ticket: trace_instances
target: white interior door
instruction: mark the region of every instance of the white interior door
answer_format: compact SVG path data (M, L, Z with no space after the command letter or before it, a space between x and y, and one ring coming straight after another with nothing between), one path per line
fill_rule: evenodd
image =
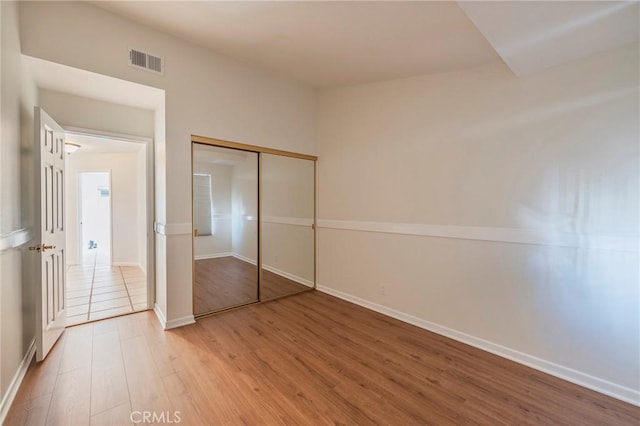
M35 107L35 128L34 155L36 163L36 174L35 178L36 192L39 205L36 211L40 213L36 219L36 240L40 243L30 249L38 252L40 260L37 264L40 270L35 275L41 277L40 285L36 286L37 317L36 330L37 361L42 361L65 329L66 322L65 267L65 239L64 172L65 154L63 129L42 109Z

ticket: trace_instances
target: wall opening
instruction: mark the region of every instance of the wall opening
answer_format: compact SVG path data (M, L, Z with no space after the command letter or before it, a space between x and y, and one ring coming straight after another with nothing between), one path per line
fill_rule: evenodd
M78 205L79 209L78 220L78 249L80 265L111 265L111 230L112 226L111 207L111 174L109 170L102 172L78 172Z
M150 303L148 264L152 256L148 229L152 220L149 216L149 196L152 190L149 174L149 157L150 141L81 132L75 129L66 131L65 142L79 147L72 153L67 155L65 160L66 174L65 190L67 242L67 281L66 285L67 307L67 325L73 325L149 309Z

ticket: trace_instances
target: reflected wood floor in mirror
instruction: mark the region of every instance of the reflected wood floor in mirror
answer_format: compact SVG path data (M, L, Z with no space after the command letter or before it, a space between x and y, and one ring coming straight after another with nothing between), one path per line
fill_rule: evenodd
M31 365L7 418L6 425L131 425L131 411L180 412L181 425L321 425L418 424L551 425L640 425L640 408L581 387L505 359L327 295L314 291L201 319L195 324L164 332L153 312L144 312L69 328L44 362Z
M194 314L198 315L234 306L250 303L257 300L257 269L255 265L232 256L199 260L195 260L194 299ZM296 293L310 288L308 287L269 271L263 269L262 299L266 300L280 296Z
M262 300L267 300L286 295L298 293L302 291L311 289L309 287L294 281L270 271L266 270L263 267L262 274L263 285L262 288Z

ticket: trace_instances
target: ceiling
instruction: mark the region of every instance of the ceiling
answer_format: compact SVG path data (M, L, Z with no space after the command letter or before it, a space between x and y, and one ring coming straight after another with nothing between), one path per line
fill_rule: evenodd
M88 135L71 133L65 133L65 142L75 143L81 146L75 153L69 155L101 153L135 153L140 151L145 148L144 143L129 142L122 140L112 138L100 137Z
M261 69L303 82L314 87L325 88L465 69L503 60L517 76L534 72L566 61L639 40L639 2L578 1L505 1L501 2L403 1L201 1L192 2L159 1L101 1L92 3L99 7Z
M155 2L110 1L93 3L97 6L256 67L303 82L314 87L329 87L354 84L475 67L500 60L495 51L455 2L313 2L245 1Z
M487 38L514 73L519 76L528 74L601 51L636 42L640 39L640 2L586 1L512 1L510 2L459 2L461 7Z

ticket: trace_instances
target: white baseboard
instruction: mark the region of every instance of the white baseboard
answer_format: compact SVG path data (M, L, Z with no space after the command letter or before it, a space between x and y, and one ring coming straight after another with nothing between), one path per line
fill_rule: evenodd
M195 319L193 315L190 315L170 320L167 320L165 315L162 311L157 302L154 307L154 311L156 315L164 330L176 328L195 323Z
M619 385L564 366L535 357L471 335L448 328L414 316L366 300L322 285L317 285L316 289L320 291L413 325L491 353L587 388L640 407L640 391Z
M231 253L231 257L232 256L240 260L244 261L253 265L255 265L257 264L256 260L251 259L242 255L235 253Z
M313 288L314 286L313 282L289 273L278 269L268 265L263 264L263 268L266 270L274 273L281 276L309 287ZM239 254L235 253L230 253L230 255L240 260L244 261L253 265L257 265L256 261Z
M189 315L183 317L170 320L167 321L165 328L165 330L176 328L188 325L193 324L195 323L195 319L193 315Z
M163 329L166 330L167 328L167 323L166 318L164 314L158 304L154 304L154 311Z
M289 273L278 269L268 265L261 266L266 270L296 282L309 287L313 288L314 286L313 282Z
M0 403L0 425L4 424L4 422L8 414L10 408L24 379L31 362L35 355L36 347L34 338L30 343L26 353L21 362L7 390Z
M229 252L224 252L222 253L206 254L202 255L198 255L194 256L195 260L201 260L217 258L233 256L233 253Z

